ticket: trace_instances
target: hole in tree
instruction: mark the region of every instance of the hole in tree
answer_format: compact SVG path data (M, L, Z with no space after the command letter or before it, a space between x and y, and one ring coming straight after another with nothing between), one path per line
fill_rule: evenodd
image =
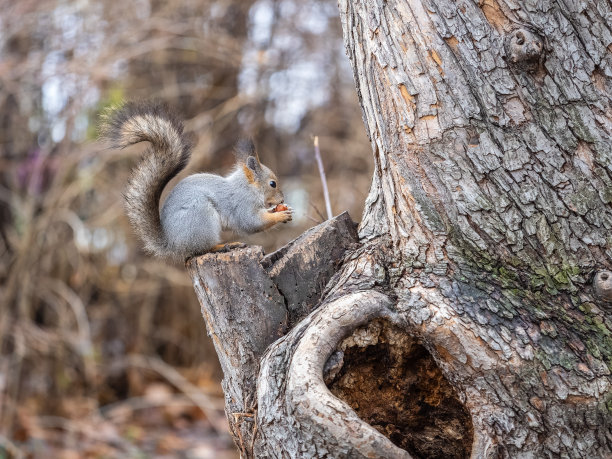
M470 456L473 439L473 428L470 415L428 351L414 339L386 321L374 321L346 338L327 362L324 372L325 382L333 394L350 405L363 420L371 425L388 438L396 445L418 458L466 458Z
M600 277L601 277L601 279L605 281L606 280L608 279L609 275L606 273L602 273Z

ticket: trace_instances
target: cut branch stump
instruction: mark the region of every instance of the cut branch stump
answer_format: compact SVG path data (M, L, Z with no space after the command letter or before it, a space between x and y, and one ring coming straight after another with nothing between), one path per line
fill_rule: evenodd
M223 385L227 415L232 434L244 458L251 457L256 413L256 385L260 361L267 347L287 333L293 326L316 308L325 286L342 263L346 250L356 247L357 239L356 226L346 212L313 228L274 253L265 256L262 247L248 246L225 252L210 253L190 259L185 263L192 278L209 334L212 338L224 374Z

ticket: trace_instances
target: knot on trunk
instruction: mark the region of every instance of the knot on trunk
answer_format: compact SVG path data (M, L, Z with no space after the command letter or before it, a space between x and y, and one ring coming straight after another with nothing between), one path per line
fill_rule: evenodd
M543 56L544 46L544 40L535 32L523 27L514 30L507 35L505 41L506 53L508 57L508 61L511 66L522 71L532 71L536 70Z
M597 296L601 299L607 302L612 302L612 272L604 270L599 272L595 275L593 284L594 290Z

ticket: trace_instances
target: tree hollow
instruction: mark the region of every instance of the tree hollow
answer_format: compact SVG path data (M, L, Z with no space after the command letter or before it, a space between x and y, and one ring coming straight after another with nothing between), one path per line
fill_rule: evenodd
M409 452L414 458L466 458L470 456L474 436L471 418L454 389L447 380L429 352L418 341L387 321L375 320L357 330L342 342L325 367L325 382L334 395L349 404L362 419L388 438L397 446Z

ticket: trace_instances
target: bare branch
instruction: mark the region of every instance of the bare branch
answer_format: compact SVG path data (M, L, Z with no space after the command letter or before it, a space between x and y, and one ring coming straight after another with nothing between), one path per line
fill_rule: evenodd
M324 197L325 201L327 214L327 218L330 219L333 217L329 195L326 177L321 157L319 146L318 136L314 136L314 146L315 156L317 163L322 184Z

